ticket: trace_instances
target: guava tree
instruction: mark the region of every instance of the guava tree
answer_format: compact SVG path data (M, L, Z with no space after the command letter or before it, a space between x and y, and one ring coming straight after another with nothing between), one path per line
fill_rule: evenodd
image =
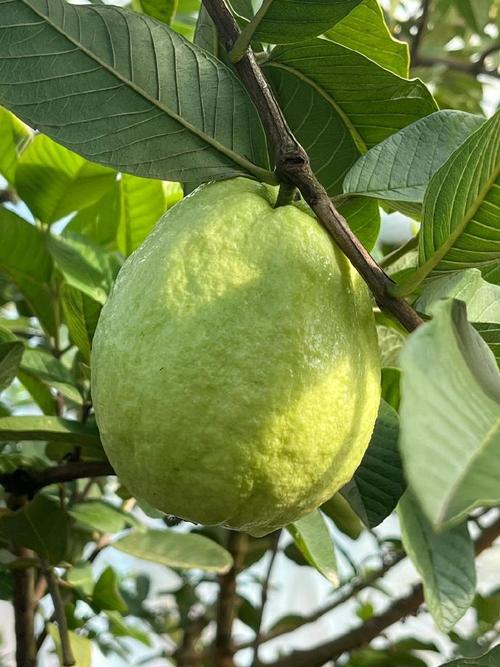
M320 667L329 663L357 667L425 667L427 660L456 667L491 667L500 664L498 591L477 592L475 559L500 536L500 141L498 102L500 3L496 0L424 0L420 3L368 0L202 0L135 0L125 9L96 0L84 5L58 0L0 0L0 468L0 596L14 607L17 667L32 667L54 650L62 665L90 666L93 648L129 662L140 644L143 664L216 667ZM294 297L297 308L288 310L289 334L252 351L251 366L267 365L266 385L253 386L252 395L277 398L291 387L273 374L278 346L295 340L297 327L331 299L345 348L357 363L350 392L360 418L371 421L364 456L342 449L338 467L350 468L349 481L330 498L310 495L287 523L271 504L259 503L258 530L239 531L182 520L155 499L162 473L208 517L215 504L238 505L228 463L234 442L228 435L219 461L212 450L189 462L192 477L169 441L165 456L148 456L148 442L134 442L134 467L124 484L109 459L111 438L124 437L120 464L129 457L127 434L148 416L148 434L163 433L165 401L192 417L192 404L211 404L212 385L200 382L200 343L164 396L142 391L153 374L165 371L150 363L159 333L140 348L138 319L155 319L144 305L153 293L162 308L161 252L139 284L133 273L160 235L182 215L187 235L218 215L226 221L219 236L187 238L185 252L167 256L168 300L208 289L212 307L226 289L251 284L265 254L274 306L256 321L237 290L208 316L188 302L189 328L177 327L179 346L195 346L196 331L209 332L207 359L228 359L223 328L240 326L240 339L229 339L235 353L248 350L247 336L267 318L278 318L280 301ZM327 603L310 612L267 618L276 562L318 570L332 590ZM328 409L339 375L329 385L313 373L306 405L321 425L345 421L348 401L337 396ZM285 639L344 607L351 614L353 600L358 618L345 624L352 628L292 650ZM428 614L449 642L446 655L424 637L386 635L394 624L416 613ZM309 277L317 292L291 293L283 276L295 248L315 255L318 271ZM260 212L254 230L246 217L256 191L270 219L293 223L295 247L278 238L263 245ZM177 572L177 583L159 596L146 573L125 572L116 565L120 552ZM379 240L382 211L411 219L412 235L396 247ZM393 596L384 586L383 576L411 559L422 582ZM242 397L220 405L229 434L252 427ZM90 380L96 390L95 359L107 377L105 391L93 391L115 416L112 427L94 408ZM249 460L272 484L289 460ZM205 259L235 248L239 249L216 279ZM320 451L317 469L330 463L315 438L300 445L312 477L311 451ZM119 294L135 294L114 320L100 311ZM321 274L340 282L352 271L357 288L330 290ZM356 540L371 539L373 556L368 563L356 557ZM401 530L389 539L377 526L396 513ZM372 313L377 327L381 372L370 344ZM290 486L304 473L295 449ZM454 627L470 608L473 622L466 631ZM113 356L118 341L134 362L128 372L124 356ZM318 348L305 325L299 342ZM387 598L384 605L370 603L374 589ZM362 395L368 376L377 378L377 387ZM283 637L279 651L267 652L268 643ZM298 376L293 354L283 368ZM318 345L324 357L328 326ZM332 274L325 256L342 269ZM242 591L244 581L253 585L252 596ZM190 437L198 424L187 419Z

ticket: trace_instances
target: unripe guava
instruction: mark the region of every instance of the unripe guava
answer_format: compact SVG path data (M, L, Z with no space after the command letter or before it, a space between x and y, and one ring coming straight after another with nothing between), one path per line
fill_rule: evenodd
M96 415L105 450L120 479L134 494L167 513L205 524L218 524L260 536L296 520L322 504L350 479L367 448L379 407L380 366L371 299L365 285L313 216L294 204L273 209L274 190L245 178L204 185L167 212L140 248L125 262L99 320L92 355L92 391Z

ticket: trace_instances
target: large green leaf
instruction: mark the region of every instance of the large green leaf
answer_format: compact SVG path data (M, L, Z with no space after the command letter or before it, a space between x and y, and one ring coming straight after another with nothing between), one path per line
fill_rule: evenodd
M21 361L20 368L24 375L33 377L56 389L65 397L77 404L83 404L83 399L80 390L76 387L75 382L69 370L65 367L63 363L48 352L43 350L26 347Z
M349 13L362 0L330 0L326 2L322 0L302 0L298 2L294 0L265 0L260 11L261 20L254 34L256 39L274 44L300 42L325 32Z
M361 53L383 67L402 77L407 77L409 72L409 51L407 43L398 40L393 37L385 21L384 13L377 0L363 0L350 13L326 33L327 38Z
M0 393L9 386L17 373L21 359L23 355L24 347L23 343L19 341L10 341L0 343Z
M500 114L499 111L468 139L448 160L433 177L426 192L423 208L423 222L420 236L419 259L420 267L410 281L418 282L431 273L435 275L474 267L479 268L486 279L496 283L500 282Z
M460 658L444 664L440 667L498 667L500 660L500 644L487 653L479 657L471 658Z
M427 185L432 177L458 147L485 122L483 117L456 111L445 110L436 112L409 125L372 148L356 162L344 181L344 191L387 200L422 203Z
M128 525L138 525L137 520L122 509L102 500L94 499L75 504L68 510L68 514L80 523L86 526L104 533L116 533L122 530Z
M177 569L190 569L194 568L206 571L223 573L230 569L232 562L230 554L222 547L208 538L199 535L180 533L172 531L149 530L141 533L133 532L113 543L113 547L138 558L159 563Z
M101 304L88 296L81 291L68 285L64 285L61 292L61 299L65 320L71 340L77 346L86 362L90 363L90 355L93 336L96 328L101 308Z
M344 176L361 154L403 127L436 110L434 101L422 82L418 80L406 80L381 67L360 53L338 44L322 39L314 39L297 45L276 47L264 69L290 126L310 156L313 169L331 196L341 193Z
M52 261L47 249L45 234L37 228L5 208L0 208L0 271L4 272L18 287L27 301L43 327L51 334L55 333L56 327L50 285L53 267Z
M339 578L337 572L337 567L334 544L331 536L322 514L319 510L316 510L306 516L291 524L287 527L297 547L310 565L316 569L331 583L336 587L339 583Z
M355 197L338 206L339 212L344 216L350 227L365 248L371 251L375 245L379 235L381 222L380 213L378 203L372 199L361 197Z
M265 136L257 114L243 86L229 68L164 25L145 16L110 6L76 6L61 0L0 0L0 101L20 117L68 148L93 161L142 176L190 182L249 174L270 181Z
M38 135L24 152L18 162L16 170L16 189L21 197L29 207L34 215L43 222L50 224L66 216L72 212L93 204L101 198L104 192L111 187L116 179L116 173L112 170L89 162L80 156L56 143L46 136Z
M10 183L14 186L15 178L15 174L17 161L24 148L28 145L31 138L31 132L23 123L7 110L0 107L0 174Z
M84 425L77 421L48 416L26 416L12 416L0 418L0 441L20 441L24 440L53 441L71 443L81 445L100 446L100 440L97 430L88 425Z
M356 513L368 527L374 527L380 524L395 508L405 488L406 484L404 479L398 447L399 423L398 414L389 404L382 400L370 444L352 480L342 490L342 494L349 502Z
M424 589L425 602L436 623L442 632L449 632L472 604L475 595L476 577L473 545L465 522L439 534L434 532L430 523L420 510L418 504L412 494L408 490L399 503L398 511L404 548L422 578Z
M434 317L432 321L423 325L412 334L401 354L402 378L402 398L400 410L400 445L407 478L425 513L434 526L439 527L460 521L475 507L499 504L500 500L500 375L493 355L477 333L467 321L465 306L461 301L448 300L437 303L432 310Z
M65 554L68 529L68 517L66 513L60 506L59 502L44 495L40 494L23 508L15 512L0 516L0 536L13 542L19 546L23 546L34 550L38 555L51 563L56 564L62 560Z

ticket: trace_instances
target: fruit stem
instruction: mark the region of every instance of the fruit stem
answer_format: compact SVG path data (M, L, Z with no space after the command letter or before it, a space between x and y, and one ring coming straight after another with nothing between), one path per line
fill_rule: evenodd
M274 208L277 208L291 204L294 200L297 194L297 189L294 185L290 183L282 182L279 187L279 191L276 202Z

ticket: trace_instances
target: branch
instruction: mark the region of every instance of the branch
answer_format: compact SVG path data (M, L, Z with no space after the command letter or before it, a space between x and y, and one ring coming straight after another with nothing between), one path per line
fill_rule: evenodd
M350 652L368 644L390 626L400 621L407 616L417 613L424 600L422 585L415 585L408 596L394 601L382 614L373 617L361 625L347 633L335 639L308 650L295 651L286 657L279 659L272 663L260 664L260 667L321 667L330 661L335 660L344 653ZM474 543L476 556L489 547L500 534L500 516L494 522L483 530Z
M35 607L34 584L34 567L21 568L12 570L13 586L13 604L15 616L16 651L16 667L36 667L36 645L34 631L34 615ZM33 553L28 549L21 547L12 551L19 558L33 558Z
M71 462L41 470L30 470L19 468L13 472L0 474L0 483L5 489L9 493L21 496L33 497L36 492L45 487L54 484L67 482L82 478L108 476L116 474L109 462Z
M214 647L215 651L215 667L234 667L232 644L232 629L235 613L236 589L236 578L243 566L248 544L248 536L243 533L230 531L227 548L233 558L233 566L228 572L219 578L220 588L217 610L217 628Z
M410 332L423 322L407 302L390 295L388 289L392 282L365 249L350 229L345 220L337 211L325 190L312 171L307 153L295 138L287 124L282 112L252 52L248 50L234 66L243 82L259 114L273 149L277 175L281 181L295 185L337 245L348 258L369 286L380 308L389 312ZM215 24L220 38L229 54L241 33L224 0L203 0L204 5Z
M60 640L62 660L63 667L71 667L76 664L71 645L68 632L68 627L63 603L56 576L52 567L47 562L42 561L45 576L54 607L54 613L58 628Z
M418 52L427 26L431 3L431 0L423 0L421 10L421 14L416 25L417 30L412 40L410 47L410 54L412 63L417 58Z
M262 585L261 598L258 621L255 630L255 639L253 643L253 647L254 653L252 663L252 667L258 666L259 647L262 642L260 636L264 613L267 602L271 575L273 567L278 551L279 542L281 534L281 530L279 530L274 537L274 543L265 578Z
M482 74L496 78L500 78L500 72L496 69L489 70L484 67L484 61L480 64L480 60L473 62L464 62L445 58L417 56L413 61L413 66L429 67L433 67L437 65L441 65L445 66L449 69L457 71L474 76ZM498 50L500 46L498 46L493 50Z

